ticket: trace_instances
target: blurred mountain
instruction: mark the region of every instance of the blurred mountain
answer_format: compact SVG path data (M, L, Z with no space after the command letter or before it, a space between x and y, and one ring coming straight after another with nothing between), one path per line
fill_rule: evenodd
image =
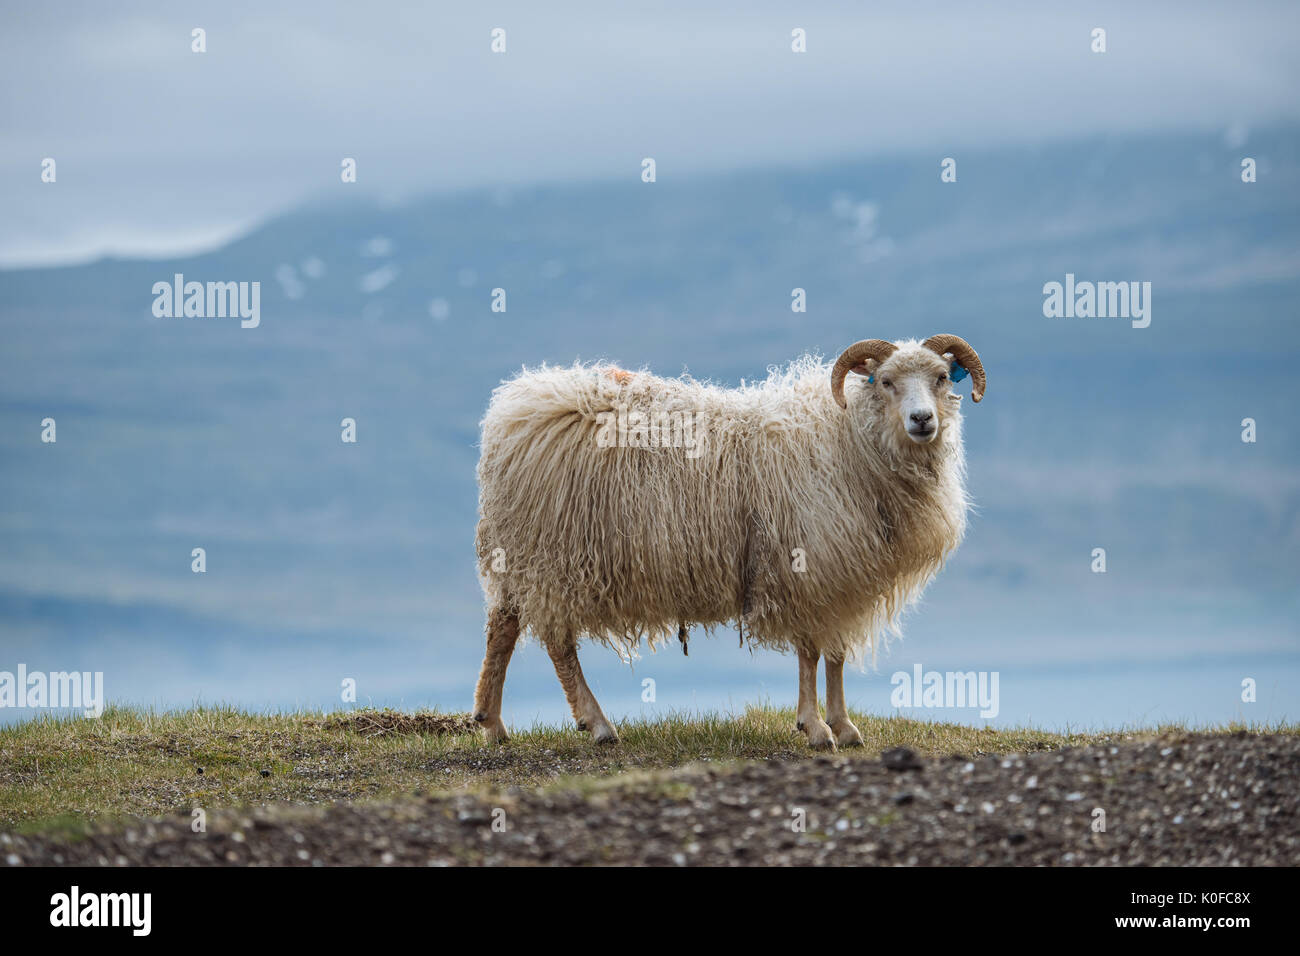
M1296 328L1300 268L1300 129L1263 130L1234 148L1215 135L1110 139L957 156L957 183L940 182L940 155L911 155L697 178L574 184L429 197L392 206L364 198L320 200L211 253L173 261L105 260L78 267L0 272L0 541L0 636L31 667L83 667L86 654L119 669L117 686L175 702L216 693L252 706L329 699L340 678L364 671L380 695L463 707L481 649L481 605L472 558L477 423L493 386L524 364L598 359L736 384L809 350L832 356L854 339L956 332L976 345L990 373L987 401L965 409L972 490L980 508L967 542L909 624L907 648L936 665L1033 668L1195 659L1223 669L1230 694L1254 654L1295 667L1300 556L1300 426L1289 410L1292 365L1284 335ZM237 319L154 318L152 286L178 273L188 280L261 282L261 326L242 330ZM1152 283L1151 326L1139 329L1119 318L1045 318L1043 284L1076 279ZM704 706L744 692L743 678L696 671ZM1126 719L1102 684L1092 718ZM57 444L39 442L42 418L57 419ZM190 573L193 547L207 548L207 574ZM357 420L358 444L339 441L344 417ZM1241 182L1241 157L1257 160L1258 182ZM1107 549L1107 574L1090 572L1095 547ZM1258 442L1241 442L1242 419L1257 420ZM791 312L792 289L806 289L807 313ZM505 289L507 311L491 311L496 288Z

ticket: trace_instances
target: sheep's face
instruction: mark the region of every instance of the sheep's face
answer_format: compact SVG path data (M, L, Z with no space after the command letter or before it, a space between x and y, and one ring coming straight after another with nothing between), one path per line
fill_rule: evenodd
M945 415L955 408L960 400L951 390L948 362L927 348L901 348L882 363L869 362L864 370L871 380L868 389L873 401L883 404L886 419L892 419L907 439L918 445L928 445L942 434Z

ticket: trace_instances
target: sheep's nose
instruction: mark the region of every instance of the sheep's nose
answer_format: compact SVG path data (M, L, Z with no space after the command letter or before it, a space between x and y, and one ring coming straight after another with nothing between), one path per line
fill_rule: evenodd
M928 423L933 417L933 412L926 410L921 411L915 411L910 414L910 420L919 425Z

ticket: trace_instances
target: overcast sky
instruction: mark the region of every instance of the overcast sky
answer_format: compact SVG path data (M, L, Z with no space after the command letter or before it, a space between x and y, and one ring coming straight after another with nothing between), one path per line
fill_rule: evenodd
M637 176L642 156L655 156L660 177L776 162L808 162L920 147L948 156L965 147L1054 140L1109 131L1204 129L1239 138L1261 124L1295 121L1300 110L1300 5L1292 2L1095 4L847 3L563 3L213 2L55 2L5 5L0 28L0 265L77 261L100 254L165 254L210 247L307 198L360 188L389 196L474 185ZM358 187L339 183L341 158L358 160ZM1092 28L1107 29L1107 53L1090 52ZM807 30L807 54L791 53L791 29ZM207 30L207 53L190 52L192 28ZM490 31L505 28L507 53L490 53ZM57 161L57 183L39 181L44 157Z

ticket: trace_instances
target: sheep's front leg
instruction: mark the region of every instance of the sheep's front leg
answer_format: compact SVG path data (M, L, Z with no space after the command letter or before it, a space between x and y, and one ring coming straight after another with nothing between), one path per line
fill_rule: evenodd
M592 732L595 743L617 744L618 740L617 732L607 719L585 681L578 659L575 640L568 637L544 642L552 660L579 729Z
M806 734L810 746L816 749L835 749L835 742L830 727L820 716L817 699L817 668L820 654L799 648L799 698L797 714L797 728Z
M488 743L506 742L508 736L501 715L503 689L507 668L518 639L520 630L518 615L503 608L495 608L489 614L487 628L487 647L475 693L475 706L474 719L483 726Z
M827 702L826 715L828 724L835 735L836 742L839 747L849 747L862 746L864 742L861 733L849 718L845 700L843 684L843 661L834 661L828 657L826 661L826 690Z

